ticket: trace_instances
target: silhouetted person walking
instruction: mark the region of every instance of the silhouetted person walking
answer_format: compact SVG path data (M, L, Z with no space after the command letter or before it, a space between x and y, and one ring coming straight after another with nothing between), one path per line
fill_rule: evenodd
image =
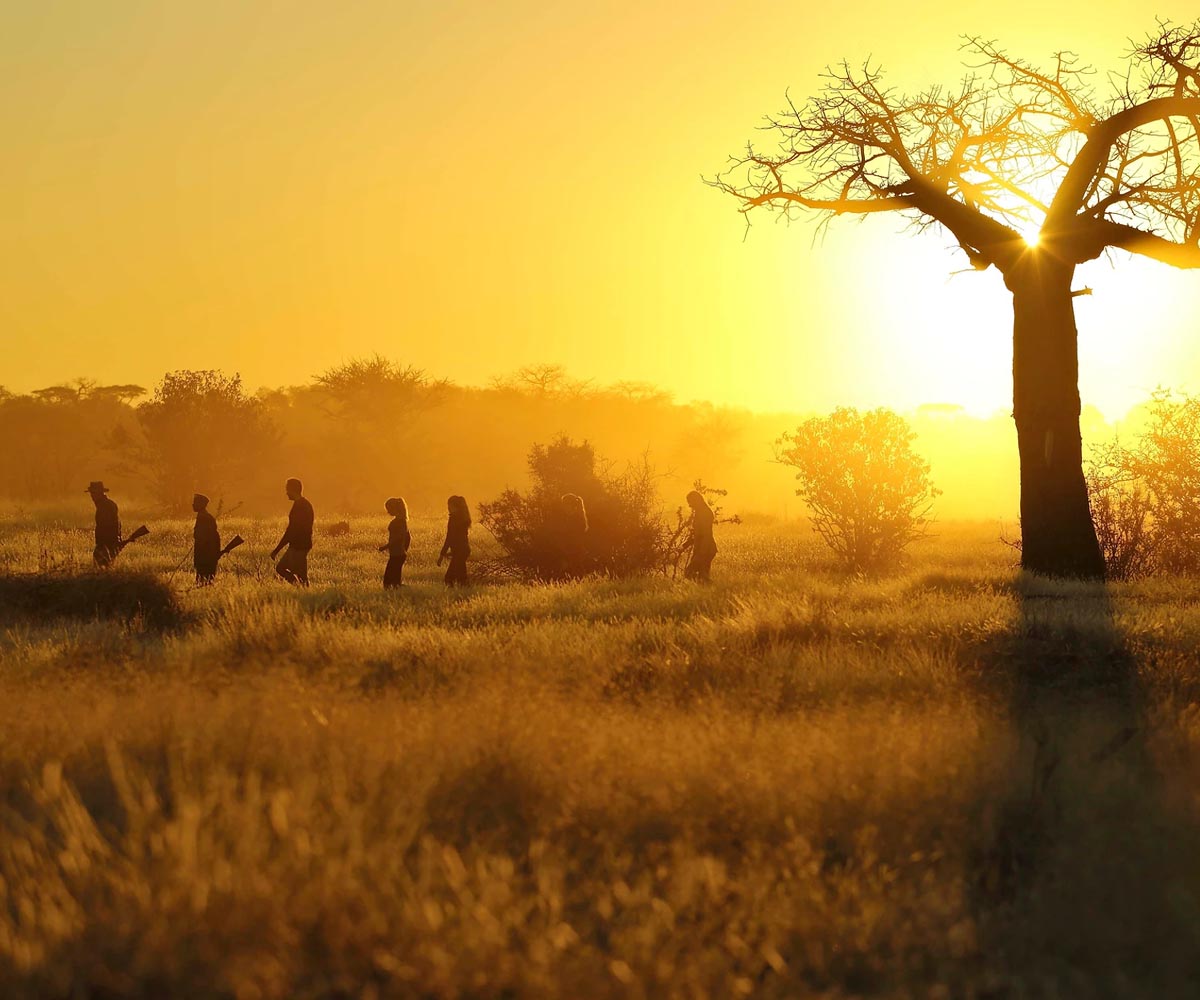
M388 542L379 548L379 552L387 551L389 555L383 578L383 585L385 589L402 587L402 573L411 539L408 524L408 511L404 498L394 497L386 501L384 509L394 517L388 526Z
M208 510L209 498L197 492L193 497L192 508L196 515L193 533L193 559L197 585L205 586L214 582L221 553L220 535L215 518Z
M95 542L93 556L95 565L100 568L108 568L122 549L121 526L118 508L115 502L107 496L108 490L101 481L92 481L86 491L91 497L95 506Z
M561 575L569 577L579 577L585 575L590 569L587 550L589 525L584 500L573 492L562 495L557 539L561 562Z
M285 483L286 494L293 502L289 515L287 527L280 541L270 555L273 560L286 545L286 551L276 566L276 573L289 583L305 587L309 586L308 571L308 555L312 547L314 512L312 505L302 494L303 486L298 478L289 478Z
M715 514L700 492L693 490L688 493L686 499L692 510L692 549L690 558L685 570L685 578L706 582L710 580L710 565L718 552L713 533Z
M447 586L464 586L468 583L466 565L470 552L468 535L471 522L470 512L465 498L461 496L450 496L447 501L448 519L446 538L437 562L438 567L448 555L450 562L443 580Z

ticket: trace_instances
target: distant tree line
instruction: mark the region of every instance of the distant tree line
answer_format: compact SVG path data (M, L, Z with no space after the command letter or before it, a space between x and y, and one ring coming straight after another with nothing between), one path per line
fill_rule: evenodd
M170 371L154 386L100 384L84 378L24 394L0 391L0 499L15 504L74 505L88 480L105 479L125 498L167 513L185 513L193 490L212 496L215 511L238 506L247 514L278 513L282 476L300 475L326 512L376 513L385 497L403 495L415 513L441 510L452 491L479 501L527 484L529 447L562 434L588 442L622 470L649 457L660 493L672 507L697 479L726 488L740 513L760 512L789 519L806 515L794 477L771 446L785 429L798 427L812 412L759 413L702 402L676 402L669 393L646 382L626 381L605 385L575 378L557 364L530 365L494 379L484 388L457 385L379 356L354 360L317 374L307 384L250 391L237 375L219 371ZM938 518L1015 517L1017 460L1007 411L982 420L953 406L929 405L908 415L916 450L929 465L939 488ZM1095 411L1085 411L1085 439L1092 443L1110 438L1113 430Z
M668 393L647 384L627 381L605 386L574 379L559 365L529 365L480 387L459 386L380 356L350 361L321 373L304 385L250 392L238 375L213 370L168 372L156 386L106 385L83 379L19 395L0 389L0 450L19 459L0 464L0 497L23 504L74 501L85 483L96 478L120 485L122 492L168 512L186 513L193 491L202 490L227 509L239 503L247 513L277 510L282 475L300 475L325 509L350 513L375 511L387 496L403 494L414 508L440 510L451 491L481 498L523 481L530 442L566 432L598 442L608 455L641 456L651 449L659 476L677 475L681 490L699 476L720 479L770 439L772 425L754 426L762 418L701 403L677 405ZM751 472L758 488L771 477L765 458L755 455Z

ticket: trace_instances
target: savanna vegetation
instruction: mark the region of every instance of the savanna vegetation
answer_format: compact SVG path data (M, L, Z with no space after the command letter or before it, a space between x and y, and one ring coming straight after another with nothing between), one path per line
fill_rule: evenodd
M1146 421L1139 433L1099 444L1092 452L1087 470L1091 507L1110 579L1130 579L1162 572L1196 574L1200 567L1200 398L1158 390L1146 406Z
M886 408L861 413L852 408L839 408L827 417L812 417L776 441L777 461L796 470L797 494L803 500L815 531L847 568L865 571L894 564L906 547L925 532L939 490L931 482L929 465L913 449L914 434L906 420Z
M223 562L216 587L192 585L189 521L162 515L185 481L227 469L245 477L288 442L269 394L248 395L234 376L178 372L131 410L132 387L87 388L44 405L96 410L77 433L115 418L130 456L151 472L144 498L123 504L125 522L154 525L106 574L92 571L88 508L0 507L0 989L3 997L822 996L1185 995L1200 974L1200 881L1187 861L1200 845L1197 582L1186 560L1200 424L1190 397L1155 396L1138 431L1093 448L1090 484L1100 540L1113 538L1110 587L1023 575L998 526L929 520L941 498L918 431L894 413L842 411L797 421L776 442L772 469L809 509L811 521L727 520L723 492L695 482L717 511L719 554L711 586L675 579L688 525L650 461L561 436L527 449L518 486L478 495L471 587L447 591L434 564L445 524L440 502L414 503L405 590L382 590L384 516L320 515L307 592L279 584L267 555L283 522L222 509L222 531L247 540ZM330 471L370 460L391 477L413 434L439 434L435 399L457 391L382 361L324 375L312 391L342 394L324 414ZM506 385L462 393L521 407L604 407L609 397L575 386L548 400ZM565 497L587 512L586 540L575 550L563 540ZM375 388L355 394L366 377L415 394L409 412ZM187 439L189 462L153 443ZM414 482L443 468L415 463Z
M0 451L22 460L0 464L0 497L29 510L77 504L88 481L101 478L121 501L142 501L155 513L186 513L193 490L208 494L216 508L265 516L280 511L283 476L299 475L322 515L380 513L385 498L402 494L416 510L441 509L450 493L464 494L473 505L525 485L528 450L534 442L548 443L561 433L590 444L621 471L648 460L661 493L675 506L697 478L729 490L739 510L790 519L802 515L791 473L775 463L771 442L813 414L763 413L671 399L670 395L645 383L592 384L573 379L558 365L534 365L483 386L459 386L391 360L368 357L319 373L306 385L252 391L231 372L170 372L154 386L105 385L79 380L23 394L0 392ZM1017 504L1017 458L1008 413L975 418L956 406L929 405L907 416L940 489L939 516L957 518L1008 517ZM1113 429L1090 410L1089 440L1110 436Z
M0 601L0 994L14 998L57 996L359 997L544 996L1185 996L1200 975L1200 881L1191 862L1200 844L1198 666L1200 583L1176 575L1101 587L1023 577L991 528L943 524L911 546L903 569L870 579L842 572L817 536L794 524L724 527L713 585L704 588L656 575L529 586L505 581L447 592L433 563L444 520L418 515L403 593L380 590L382 518L350 519L346 534L317 537L307 593L274 582L266 555L280 524L228 516L222 526L246 537L213 588L195 589L178 564L191 536L189 521L160 522L101 584L85 572L91 542L83 525L8 513L0 523L0 562L6 572L61 580L33 606ZM475 533L481 561L500 554L484 532Z

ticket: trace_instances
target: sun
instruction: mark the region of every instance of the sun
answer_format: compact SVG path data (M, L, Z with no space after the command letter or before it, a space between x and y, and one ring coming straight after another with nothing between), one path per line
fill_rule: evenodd
M1040 230L1036 229L1028 229L1020 234L1027 247L1031 248L1035 248L1039 245L1040 239Z

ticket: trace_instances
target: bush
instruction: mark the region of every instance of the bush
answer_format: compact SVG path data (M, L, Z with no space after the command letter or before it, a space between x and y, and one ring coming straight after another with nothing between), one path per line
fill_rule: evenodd
M924 533L934 498L941 493L931 485L928 464L911 449L915 436L904 417L883 408L864 413L852 408L839 408L828 416L808 419L776 442L776 460L795 468L800 487L795 492L808 505L813 527L845 567L855 570L879 569L894 562L907 545Z
M1093 450L1086 477L1093 518L1110 579L1126 580L1159 572L1193 574L1200 571L1200 398L1160 390L1153 394L1148 405L1148 424L1131 448L1116 440Z
M1157 542L1151 511L1152 504L1150 496L1142 484L1128 479L1122 470L1126 459L1120 447L1114 444L1102 450L1085 471L1093 522L1105 564L1106 579L1128 580L1154 573L1157 564L1160 547Z
M658 504L653 471L645 461L617 475L606 465L599 465L593 447L586 441L577 444L563 435L548 445L535 444L527 456L533 487L527 495L508 488L495 500L480 504L480 519L505 551L507 564L522 575L543 580L571 579L597 572L621 577L661 569L668 527ZM568 497L581 498L586 514L586 530L580 530L578 505Z
M0 575L0 619L117 619L158 630L173 629L183 623L184 613L171 586L154 574L138 572L94 572L75 575L49 573Z

